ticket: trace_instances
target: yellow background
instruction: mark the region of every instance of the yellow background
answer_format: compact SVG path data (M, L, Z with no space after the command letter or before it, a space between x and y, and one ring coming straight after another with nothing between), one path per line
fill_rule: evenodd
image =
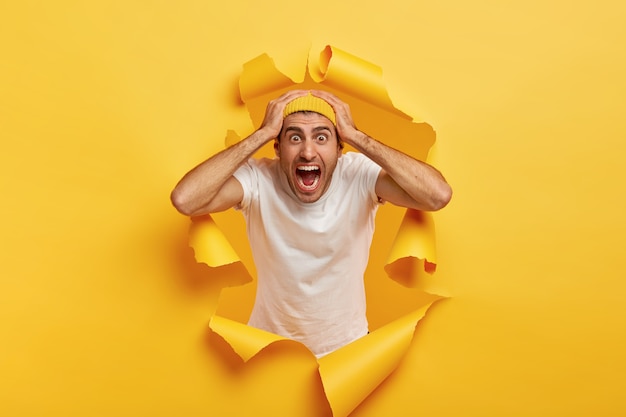
M227 128L246 134L251 128L247 113L237 98L237 81L243 63L266 51L281 65L290 65L292 58L331 44L382 67L390 95L398 107L427 121L438 133L432 161L444 173L456 192L450 205L436 215L438 262L436 279L453 297L437 304L420 324L408 354L395 373L354 412L354 416L409 415L451 416L624 415L626 378L625 239L623 180L626 176L626 79L626 8L619 2L514 1L438 2L412 1L320 1L306 4L286 0L261 2L235 0L223 3L194 1L4 2L0 3L0 214L0 414L10 416L164 416L315 415L323 410L315 368L300 360L307 352L273 351L243 366L208 334L207 324L216 307L220 287L230 283L227 275L197 264L187 244L188 220L174 211L168 200L170 189L186 170L220 148Z

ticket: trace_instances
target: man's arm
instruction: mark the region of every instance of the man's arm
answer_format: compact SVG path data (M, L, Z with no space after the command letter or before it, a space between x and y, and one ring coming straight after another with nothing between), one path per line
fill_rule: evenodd
M233 177L233 173L266 143L276 138L282 127L284 107L292 100L309 92L301 90L295 90L286 93L280 97L268 103L264 120L260 128L243 140L222 151L195 167L182 178L171 193L171 200L176 209L185 215L196 216L213 212L223 211L240 203L243 197L243 189L240 183Z
M336 117L338 134L341 139L352 146L383 168L376 183L376 194L382 199L396 205L413 209L433 211L441 209L450 201L452 194L451 188L438 170L426 163L415 159L372 138L357 129L353 122L349 106L332 94L322 91L313 91L312 94L324 99L333 107Z

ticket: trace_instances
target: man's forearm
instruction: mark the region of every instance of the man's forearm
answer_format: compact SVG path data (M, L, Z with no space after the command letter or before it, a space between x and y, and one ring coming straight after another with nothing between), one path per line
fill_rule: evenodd
M193 215L211 203L227 180L231 178L234 172L267 142L274 138L261 128L248 137L211 157L194 168L183 177L172 192L171 199L177 210L186 215Z
M428 210L438 210L447 204L451 196L451 188L439 171L430 165L382 143L358 130L349 141L351 145L382 167L383 169L408 196L415 202L415 206Z
M379 142L358 130L353 121L349 105L330 93L318 90L313 90L312 94L327 101L335 110L337 131L340 138L354 147L382 167L384 172L379 177L376 188L384 194L379 196L399 205L412 208L427 210L438 210L447 204L451 196L451 189L441 174L433 167Z
M264 119L259 129L245 139L210 158L193 169L184 176L172 192L171 198L174 205L182 214L195 215L227 208L231 204L235 204L232 183L228 186L234 172L258 150L266 143L276 138L282 127L285 106L292 100L309 93L305 90L293 90L286 93L268 103ZM227 190L222 190L223 186Z

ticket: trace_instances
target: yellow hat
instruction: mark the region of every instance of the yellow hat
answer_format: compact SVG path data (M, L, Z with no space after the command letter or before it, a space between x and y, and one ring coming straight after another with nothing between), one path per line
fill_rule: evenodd
M286 117L291 114L301 111L311 111L322 115L326 117L336 126L336 120L333 108L324 100L309 93L308 95L296 98L287 104L285 108L283 117Z

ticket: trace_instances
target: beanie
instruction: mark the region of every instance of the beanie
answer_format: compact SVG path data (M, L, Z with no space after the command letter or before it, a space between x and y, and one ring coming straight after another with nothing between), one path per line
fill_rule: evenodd
M309 93L308 95L296 98L287 104L284 110L283 118L291 114L301 111L311 111L322 115L326 117L336 126L336 120L333 108L324 100Z

